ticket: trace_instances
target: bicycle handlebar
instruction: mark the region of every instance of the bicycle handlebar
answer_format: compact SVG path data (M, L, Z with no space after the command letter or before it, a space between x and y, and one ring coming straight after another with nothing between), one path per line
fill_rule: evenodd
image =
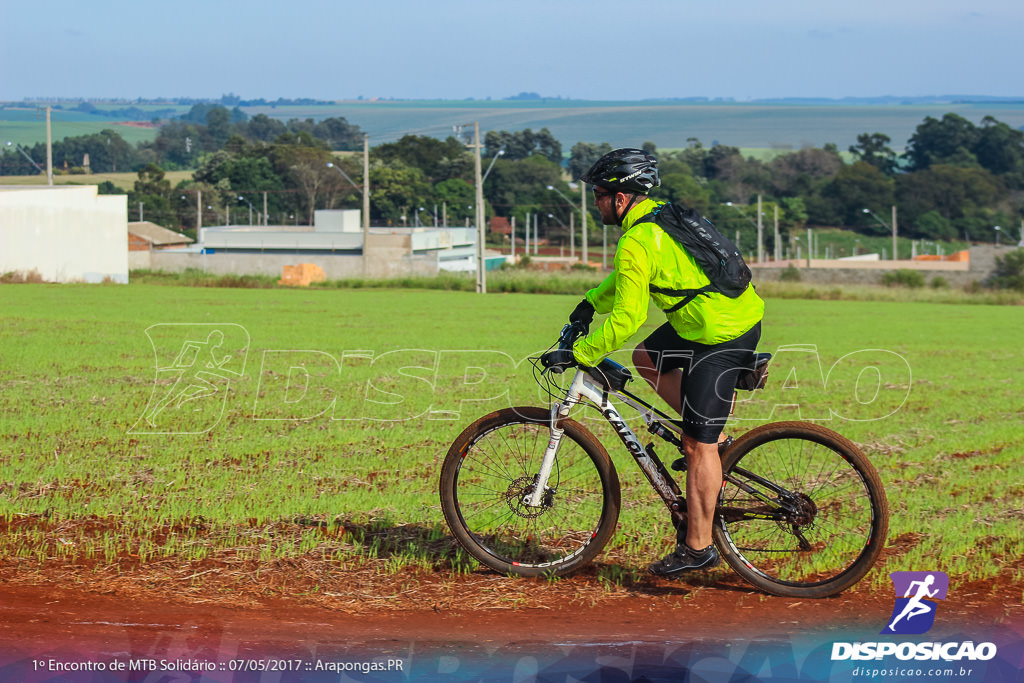
M566 324L563 328L559 338L558 349L571 349L577 340L586 334L587 326L583 323L579 321Z

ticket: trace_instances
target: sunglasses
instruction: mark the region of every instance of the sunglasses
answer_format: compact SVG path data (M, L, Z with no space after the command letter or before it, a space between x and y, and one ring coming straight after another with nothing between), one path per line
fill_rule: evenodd
M599 188L595 186L593 189L593 193L596 200L599 200L604 197L610 196L614 196L617 192L611 191L599 190Z

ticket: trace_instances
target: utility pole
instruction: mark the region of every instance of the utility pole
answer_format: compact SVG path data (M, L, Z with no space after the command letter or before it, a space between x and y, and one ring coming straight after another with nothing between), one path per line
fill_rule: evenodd
M763 262L763 231L762 208L762 195L758 193L757 216L757 263L760 264Z
M586 183L580 182L581 192L581 219L582 241L582 261L585 266L588 262L588 234L587 223L586 200Z
M197 221L196 225L197 235L197 241L199 238L199 232L202 226L202 197L201 190L197 190Z
M46 111L47 152L47 171L48 185L53 185L52 147L51 109L52 108L47 104Z
M263 191L263 225L266 227L268 224L268 210L267 191Z
M526 212L524 228L524 255L529 256L530 252L530 226L531 224L530 213Z
M368 242L369 234L370 197L369 164L369 151L368 134L364 134L363 165L363 182L362 215L363 251L363 260L364 276L369 274Z
M779 227L779 211L778 206L776 203L774 206L774 260L779 261L781 258L781 251Z
M575 261L575 239L574 216L574 212L570 211L569 217L570 219L569 229L570 231L570 259Z
M892 205L892 226L893 248L893 260L897 260L897 209L896 205Z
M485 257L485 242L483 197L482 188L482 172L481 151L482 145L480 141L479 122L474 122L474 141L471 145L474 149L474 169L477 233L477 293L486 293Z

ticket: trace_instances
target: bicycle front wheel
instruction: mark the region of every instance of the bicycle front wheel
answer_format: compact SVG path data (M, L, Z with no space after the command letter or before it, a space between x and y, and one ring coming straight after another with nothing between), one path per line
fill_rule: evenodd
M726 451L723 460L724 483L713 533L716 543L729 564L741 577L770 594L791 597L818 598L834 595L852 586L868 572L884 546L888 524L888 509L883 487L875 468L853 443L833 431L810 423L782 422L761 426L742 436Z
M589 431L573 420L563 421L564 433L541 506L532 508L522 502L532 491L549 438L550 410L538 407L518 407L501 410L482 417L464 430L450 447L441 470L440 495L443 514L452 533L472 556L495 571L523 576L567 575L594 559L615 530L619 508L619 481L605 449Z

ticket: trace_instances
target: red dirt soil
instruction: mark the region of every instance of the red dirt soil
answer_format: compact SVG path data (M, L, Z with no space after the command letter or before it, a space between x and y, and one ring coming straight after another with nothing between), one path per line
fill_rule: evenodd
M81 652L102 652L113 636L134 630L151 634L185 632L189 640L222 639L229 634L276 649L317 634L340 642L370 644L383 641L508 642L529 633L529 641L589 643L656 642L692 638L733 638L768 634L813 634L828 630L861 631L877 634L892 613L892 590L874 592L858 587L832 598L813 601L765 596L722 567L699 581L667 581L650 577L628 587L603 585L593 569L555 582L508 578L483 570L456 576L410 569L388 574L370 565L350 570L299 561L281 561L256 568L195 565L179 566L169 560L124 569L55 564L30 571L0 561L0 646L22 650L59 646ZM1002 578L952 586L931 635L996 628L1024 634L1023 585Z

